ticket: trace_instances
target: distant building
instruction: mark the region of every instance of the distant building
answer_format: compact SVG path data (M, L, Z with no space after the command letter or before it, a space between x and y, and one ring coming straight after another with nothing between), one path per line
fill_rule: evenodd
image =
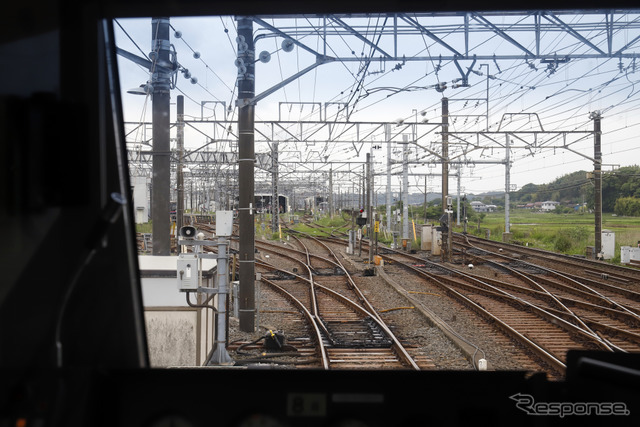
M496 207L495 205L487 205L481 202L477 201L473 201L470 203L472 208L475 212L491 212L495 211Z
M546 201L542 202L540 209L544 211L550 211L555 210L557 205L561 204L560 203L555 201Z

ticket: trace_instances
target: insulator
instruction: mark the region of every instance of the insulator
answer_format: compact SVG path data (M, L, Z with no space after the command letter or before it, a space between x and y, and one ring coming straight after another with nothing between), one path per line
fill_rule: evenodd
M259 55L259 60L263 63L267 63L269 62L271 58L271 54L267 51L262 51Z
M294 46L294 42L290 39L284 39L281 44L281 46L284 52L290 52L293 50Z

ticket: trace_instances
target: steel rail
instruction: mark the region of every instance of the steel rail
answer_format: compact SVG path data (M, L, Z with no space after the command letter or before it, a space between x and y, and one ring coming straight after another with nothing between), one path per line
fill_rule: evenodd
M565 302L562 304L568 304L592 312L604 312L606 316L618 318L623 317L630 321L636 322L637 320L626 313L606 307L596 305L564 296L555 296L560 300ZM614 335L629 334L629 337L640 344L635 337L635 333L617 328L611 325L589 319L583 321L591 330L606 342L611 347L618 351L626 351L598 334L592 329L605 330L610 330ZM527 288L494 279L484 277L483 280L494 284L498 286L509 288L515 291L533 295L538 298L543 299L548 296L545 292ZM571 315L564 311L555 309L551 307L544 307L534 304L540 308L557 316L565 318L569 322L575 314Z
M516 277L536 288L547 295L577 322L578 322L581 327L595 338L603 341L608 350L613 350L612 347L618 347L604 339L599 337L590 327L585 324L581 318L565 305L553 294L535 280L527 275L516 270L510 267L482 257L484 261L506 270L511 274ZM470 244L467 239L467 243L473 247L474 246ZM489 253L493 255L490 251Z
M311 266L306 264L302 261L295 259L295 258L278 252L274 249L270 250L279 256L281 256L303 265L307 270L309 275L309 279L305 279L309 284L309 290L310 304L312 311L314 322L319 323L319 327L324 332L327 339L331 341L331 335L325 324L322 322L317 322L317 319L320 319L318 304L315 292L315 288L316 286L311 269ZM297 277L301 277L292 272L281 269L279 271L285 272L288 274L292 274ZM264 245L266 242L255 242L259 245ZM264 266L268 265L271 266L273 265L264 261ZM292 250L292 249L286 248Z
M599 346L608 351L613 351L596 333L590 332L560 318L531 302L516 296L474 277L460 271L416 257L412 257L405 254L399 253L399 255L406 256L434 265L448 272L466 279L475 284L467 284L448 279L454 286L460 286L475 292L480 291L491 297L501 299L507 302L514 302L526 306L550 323L561 327L567 331L575 333L593 341ZM389 255L382 255L382 257L393 260Z
M362 315L371 319L380 329L384 331L393 343L393 347L401 361L415 370L420 370L420 368L406 350L384 321L380 320L375 311L370 311L363 307L358 303L320 284L315 284L317 288L330 295L334 298L339 300L343 303L354 309ZM296 274L264 262L256 261L256 264L275 271L280 271L293 276L300 281L309 282L309 280ZM320 320L314 316L314 323Z
M403 266L430 280L455 297L461 300L498 324L500 328L517 341L533 351L556 369L563 371L566 367L562 361L536 342L521 333L466 296L451 287L452 286L462 286L475 292L479 291L490 297L518 303L528 307L550 323L555 324L565 330L582 336L599 346L611 351L596 333L595 336L555 315L544 310L534 304L512 295L485 283L488 289L472 285L464 284L448 279L455 283L449 286L434 276L409 264L399 261ZM474 282L474 278L461 272L396 250L385 248L390 251L402 256L411 258L428 263L451 273L463 276ZM383 258L397 262L398 261L382 253ZM328 240L335 240L328 238L324 238Z
M522 299L484 281L476 277L462 272L458 270L449 268L443 265L439 264L389 248L384 248L387 250L402 256L414 259L421 262L436 266L453 274L467 279L477 285L467 285L457 282L456 285L461 286L473 286L477 289L487 288L493 297L497 297L506 298L519 303L530 307L540 315L552 323L559 322L566 328L596 341L598 345L609 351L613 351L609 344L603 341L603 339L587 327L584 329L570 323L550 313L544 309L528 301ZM382 257L391 260L391 258L383 254ZM476 287L480 284L480 288ZM548 292L547 295L552 296ZM560 306L564 306L561 302Z
M271 281L263 277L260 281L266 283L279 292L284 295L298 307L308 322L315 332L316 340L318 346L323 368L325 370L329 370L329 356L326 348L324 345L322 337L322 333L318 327L317 317L310 312L304 305L303 303L285 289ZM266 268L268 265L256 260L256 265L259 265Z
M472 308L499 326L501 330L514 339L533 351L536 354L555 369L564 373L566 367L565 363L532 340L521 333L469 298L438 279L434 276L413 266L403 263L404 267L409 269L428 279L443 289L443 290Z
M561 278L565 281L598 297L612 305L626 312L640 320L640 315L634 312L623 305L603 295L591 287L579 282L572 278L558 271L517 259L505 255L492 252L474 246L469 243L473 247L489 253L493 256L500 257L511 262L519 262L536 268Z
M353 279L332 249L315 237L311 237L311 239L315 240L326 248L332 255L340 265L351 285L361 301L367 308L372 315L376 319L378 324L385 329L385 331L392 340L396 348L400 353L405 362L409 364L413 368L420 371L420 369L413 359L408 353L404 347L387 326L383 319L378 315L375 309L364 295Z
M496 247L501 247L538 258L542 257L549 261L561 264L574 266L578 264L588 267L604 269L615 272L614 274L619 274L623 279L640 281L640 270L635 268L621 266L597 262L561 254L555 252L544 250L539 248L527 247L510 243L500 243L467 234L467 238L478 242L481 244ZM454 232L454 236L461 236L462 234Z
M365 306L364 310L379 327L384 330L393 343L394 347L399 354L398 355L404 362L416 370L420 370L419 366L416 363L393 332L389 329L384 321L377 313L374 308L361 291L347 270L333 251L333 250L318 239L312 236L304 235L306 237L316 241L327 249L335 259L344 273L348 281L351 288L356 294L361 303ZM304 234L293 230L289 230L288 231L305 235Z

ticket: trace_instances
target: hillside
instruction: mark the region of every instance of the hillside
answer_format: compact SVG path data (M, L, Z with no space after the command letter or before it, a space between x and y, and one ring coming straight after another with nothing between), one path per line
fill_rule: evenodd
M511 193L511 200L520 204L550 200L558 201L563 204L581 204L588 201L589 192L593 186L591 180L587 179L587 171L578 171L563 176L548 184L527 184L518 191Z
M593 179L587 178L587 171L578 171L563 176L550 183L541 185L527 184L518 191L511 193L511 200L519 204L552 200L557 201L566 206L586 203L588 208L594 208L594 190ZM604 212L615 212L616 200L624 198L640 199L640 166L628 166L609 172L604 172L602 182L602 204Z
M525 185L520 189L510 193L510 202L515 205L546 201L551 200L560 202L562 206L569 207L586 204L587 208L594 209L594 190L593 179L587 177L587 171L578 171L560 177L550 183L537 185L530 183ZM640 166L629 166L620 168L614 171L603 173L602 187L603 211L623 215L637 216L634 212L640 210ZM504 206L504 193L499 193L467 194L468 200L478 200L484 203ZM412 193L409 197L409 205L422 205L424 201L424 194ZM437 203L441 200L441 193L428 193L428 204ZM386 201L386 193L377 193L377 201L379 206L384 205ZM394 204L398 202L396 193L392 199ZM620 199L625 199L618 203L618 210L615 202ZM628 212L620 211L625 207Z
M577 171L558 178L550 183L537 185L530 183L525 185L519 190L510 193L510 199L513 204L524 204L551 200L560 202L564 206L572 206L585 204L591 210L594 206L594 190L593 179L587 177L587 171ZM603 211L625 215L634 215L638 208L631 208L632 203L640 207L640 166L627 166L608 172L603 172L602 189L602 201ZM503 205L504 194L488 194L469 195L470 200L479 200L490 204ZM625 203L619 202L617 210L615 202L622 198ZM624 212L623 208L627 207L628 212Z

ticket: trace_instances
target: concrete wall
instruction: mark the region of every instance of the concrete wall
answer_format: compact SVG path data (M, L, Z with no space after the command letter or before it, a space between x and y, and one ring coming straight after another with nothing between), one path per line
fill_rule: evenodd
M214 324L211 310L188 307L145 307L145 322L151 367L192 366L202 366L213 346L214 334Z
M196 366L200 365L198 358L196 340L199 328L198 313L195 309L175 309L175 311L163 308L145 308L145 319L150 362L152 367L183 366Z
M192 307L187 303L187 294L178 290L176 270L177 256L139 256L143 302L145 311L145 322L151 367L188 366L201 366L214 345L214 317L211 309ZM204 274L202 286L212 287L216 260L203 260ZM189 298L192 305L204 305L206 296L200 293L197 301L196 293L192 293ZM206 304L215 306L215 299Z

